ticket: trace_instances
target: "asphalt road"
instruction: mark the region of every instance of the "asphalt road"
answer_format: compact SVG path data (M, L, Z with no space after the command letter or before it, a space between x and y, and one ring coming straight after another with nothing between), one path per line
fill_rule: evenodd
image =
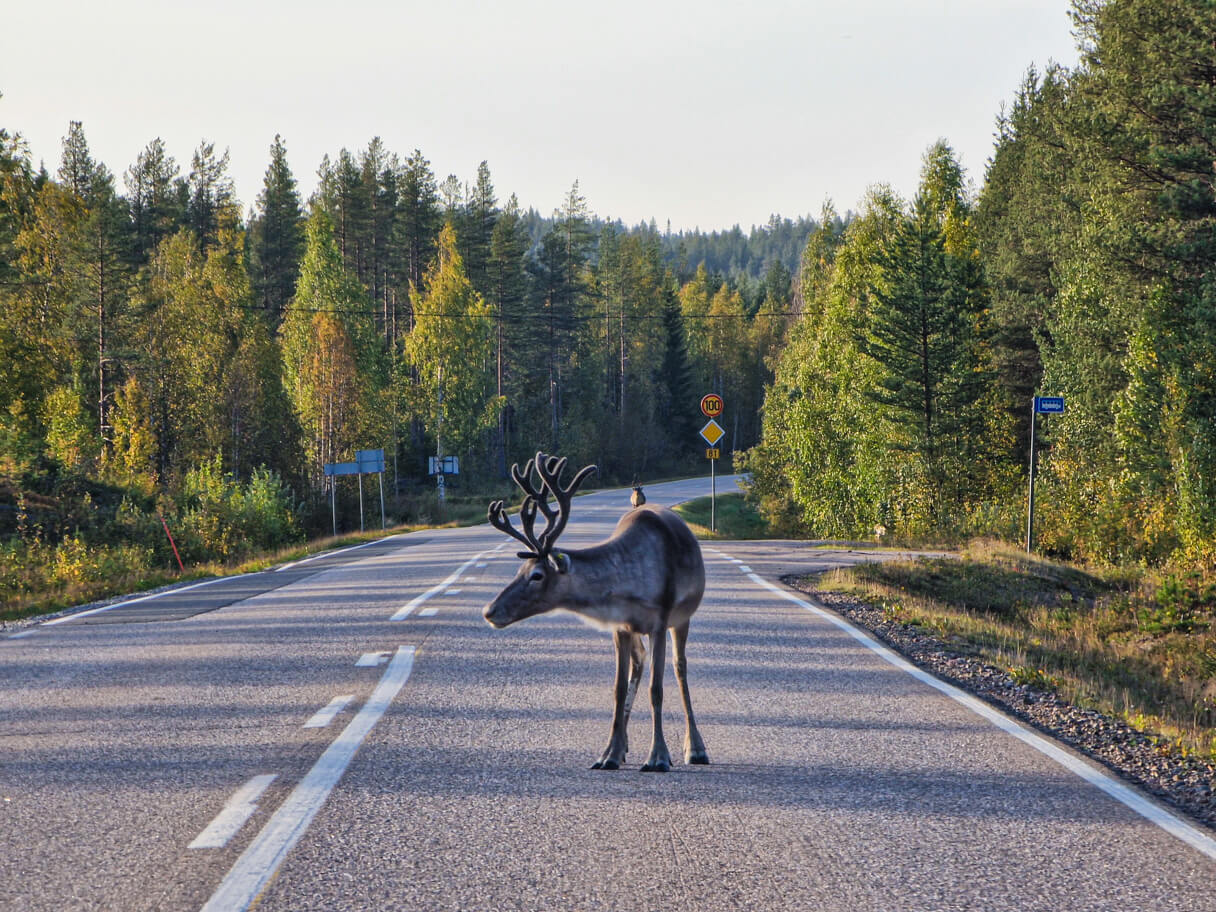
M0 640L0 910L361 910L786 909L829 910L1216 910L1216 842L1063 749L905 667L871 641L778 585L779 575L873 558L862 552L786 543L706 543L707 592L688 639L692 696L712 764L642 775L650 718L644 689L635 706L627 768L613 773L589 770L608 738L613 670L611 638L568 615L547 615L496 632L481 620L481 608L515 572L517 544L487 526L406 536L279 571L112 607ZM572 547L602 539L627 507L626 489L582 496L561 542ZM683 721L670 668L664 724L673 756L679 758ZM653 503L682 500L707 489L707 480L646 487Z

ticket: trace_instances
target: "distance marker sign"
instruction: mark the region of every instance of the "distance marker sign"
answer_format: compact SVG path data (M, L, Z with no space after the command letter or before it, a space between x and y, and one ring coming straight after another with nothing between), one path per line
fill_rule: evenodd
M701 409L704 415L712 419L721 415L724 408L724 404L722 398L715 394L708 394L701 399Z

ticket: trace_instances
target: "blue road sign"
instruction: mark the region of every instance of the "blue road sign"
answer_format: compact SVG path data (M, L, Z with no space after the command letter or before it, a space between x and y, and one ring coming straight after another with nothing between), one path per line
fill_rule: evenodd
M1064 397L1035 396L1034 402L1035 412L1044 414L1061 413L1064 411Z
M381 448L372 450L358 450L356 453L356 462L359 467L359 473L364 474L369 474L383 472L385 464L384 450Z

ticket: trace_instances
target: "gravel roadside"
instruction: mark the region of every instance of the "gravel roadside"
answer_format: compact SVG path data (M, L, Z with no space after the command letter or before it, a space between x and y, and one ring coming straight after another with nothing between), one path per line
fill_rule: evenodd
M1216 765L1191 757L1182 757L1159 739L1137 731L1119 719L1076 706L1053 693L1016 683L1006 670L960 652L950 644L918 627L890 622L881 611L852 596L818 590L806 578L793 576L782 579L786 584L813 597L820 604L869 631L918 666L996 706L1016 718L1065 743L1201 823L1216 831Z

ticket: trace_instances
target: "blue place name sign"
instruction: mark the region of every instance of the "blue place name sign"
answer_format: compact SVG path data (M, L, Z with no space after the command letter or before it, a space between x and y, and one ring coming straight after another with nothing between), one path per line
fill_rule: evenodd
M1034 399L1034 408L1036 413L1048 414L1059 413L1063 413L1065 402L1064 397L1044 396L1036 396Z

